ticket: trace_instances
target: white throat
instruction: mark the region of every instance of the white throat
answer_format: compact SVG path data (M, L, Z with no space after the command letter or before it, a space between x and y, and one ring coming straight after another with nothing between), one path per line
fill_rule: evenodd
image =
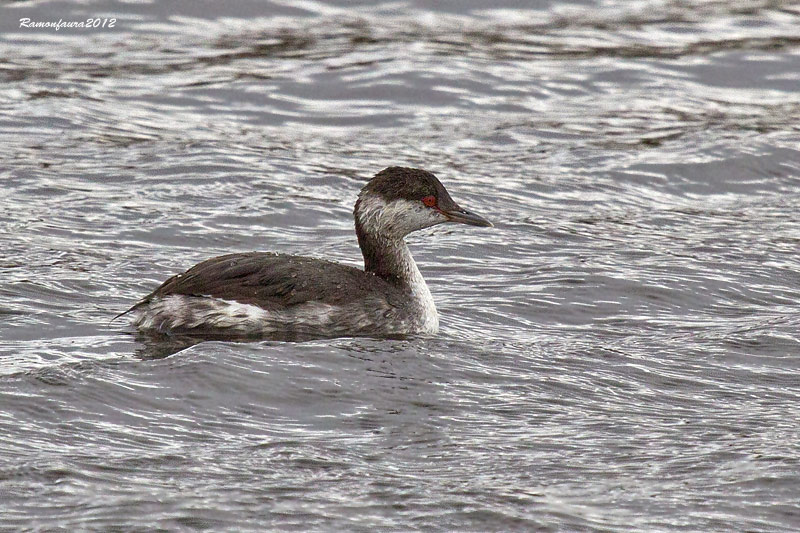
M404 268L408 274L405 279L409 286L415 303L419 306L422 330L427 333L434 333L438 332L439 324L439 319L437 310L434 301L426 283L413 258L405 242L400 239L398 249L398 257L400 257Z

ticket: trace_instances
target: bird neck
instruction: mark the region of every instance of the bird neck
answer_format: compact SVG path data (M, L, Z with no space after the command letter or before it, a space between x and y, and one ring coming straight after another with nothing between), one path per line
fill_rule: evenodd
M356 229L358 240L364 259L364 268L366 272L372 273L390 282L408 285L417 282L424 282L417 266L403 238L392 238L373 234L357 224Z
M438 314L431 294L403 238L387 236L369 226L374 224L378 217L368 211L360 209L360 202L356 204L355 226L359 244L364 258L365 271L375 275L410 292L411 297L418 307L421 331L434 332L438 331Z

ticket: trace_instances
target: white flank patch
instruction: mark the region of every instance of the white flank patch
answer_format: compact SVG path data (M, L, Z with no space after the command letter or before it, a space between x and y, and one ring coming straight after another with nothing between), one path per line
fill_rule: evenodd
M228 330L235 333L244 334L258 333L264 330L264 325L270 322L270 313L258 306L208 297L200 297L180 295L172 295L165 298L154 299L148 306L133 313L133 324L144 330L154 330L165 333L175 330L191 329L195 328Z
M279 310L269 311L254 305L202 296L171 295L165 298L154 299L145 308L132 312L132 323L140 329L167 333L195 330L199 332L241 335L262 335L289 330L300 331L324 331L334 318L334 306L317 302L311 302Z

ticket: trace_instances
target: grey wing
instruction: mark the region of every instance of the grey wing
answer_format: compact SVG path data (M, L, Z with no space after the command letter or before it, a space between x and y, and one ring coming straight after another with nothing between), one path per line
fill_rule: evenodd
M384 294L391 297L397 289L389 283L374 275L352 267L318 259L260 252L219 256L202 262L188 270L169 279L134 307L145 304L154 298L178 294L183 295L206 296L256 305L266 309L289 306L311 301L317 301L333 305L349 303L370 294Z

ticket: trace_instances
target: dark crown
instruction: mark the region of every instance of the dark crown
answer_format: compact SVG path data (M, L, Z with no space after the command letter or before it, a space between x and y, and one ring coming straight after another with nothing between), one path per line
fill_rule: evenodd
M421 169L393 166L380 171L363 187L361 194L378 194L387 202L398 199L413 200L419 200L428 196L435 196L440 206L453 202L446 190L433 173Z

